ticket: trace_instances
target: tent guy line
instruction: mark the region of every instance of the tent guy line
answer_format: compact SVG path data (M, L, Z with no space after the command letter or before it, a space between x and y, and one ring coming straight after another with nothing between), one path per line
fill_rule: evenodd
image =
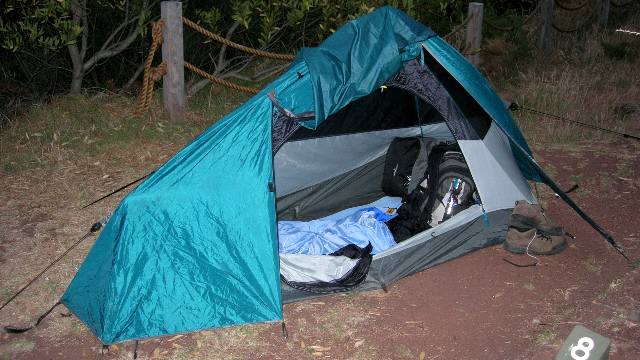
M93 201L92 202L81 207L81 209L84 209L101 201L123 190L145 179L151 175L152 175L154 171L151 172L124 185L117 189Z
M522 110L538 115L557 120L559 120L575 124L595 130L613 134L621 136L624 138L628 138L636 140L640 140L640 137L631 134L610 129L590 124L549 113L531 108L523 106L514 102L509 105L509 110L514 111Z
M88 237L94 233L98 231L106 224L108 220L108 215L102 219L96 222L91 226L90 230L81 237L68 248L59 256L48 265L39 273L18 291L13 295L1 306L0 305L0 310L4 309L11 302L31 285L52 267L68 254L72 250ZM38 323L42 320L40 319Z

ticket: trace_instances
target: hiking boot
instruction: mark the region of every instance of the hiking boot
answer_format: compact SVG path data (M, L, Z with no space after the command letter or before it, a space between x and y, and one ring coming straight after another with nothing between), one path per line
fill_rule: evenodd
M503 244L504 249L510 252L518 254L526 254L528 246L528 253L534 255L551 255L559 253L567 247L567 242L565 238L564 233L559 227L550 229L554 232L547 233L534 229L523 231L519 231L513 227L508 230L506 240ZM553 235L558 233L562 235Z
M550 219L547 218L542 207L538 204L531 204L523 200L518 200L510 218L510 226L514 227L522 231L535 228L547 227L545 228L555 227L556 225L552 223Z

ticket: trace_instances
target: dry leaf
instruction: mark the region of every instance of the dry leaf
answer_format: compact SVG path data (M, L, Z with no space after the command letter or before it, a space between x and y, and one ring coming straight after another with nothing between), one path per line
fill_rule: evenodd
M355 342L354 347L357 348L363 345L365 340L359 340Z
M176 340L184 336L185 335L177 335L168 340L168 342L171 342Z
M426 355L424 351L422 351L419 355L419 360L424 360L426 357Z
M321 352L314 352L310 354L313 356L319 356L317 357L322 356L325 355Z
M309 347L314 350L319 352L326 351L330 350L331 348L332 347L328 347L318 346L314 345Z

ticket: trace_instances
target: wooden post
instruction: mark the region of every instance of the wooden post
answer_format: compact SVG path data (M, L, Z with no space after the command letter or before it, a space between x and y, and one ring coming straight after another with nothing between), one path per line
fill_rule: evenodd
M555 0L540 0L543 1L541 12L542 17L542 21L539 39L537 44L539 49L543 51L543 53L548 53L552 50L551 38L553 29L552 25L555 14Z
M167 65L167 71L163 78L163 98L164 106L171 120L176 121L182 120L184 115L185 94L184 85L183 32L182 13L182 3L179 1L161 1L161 14L163 21L162 61Z
M604 28L607 26L608 22L609 15L610 9L610 0L601 0L599 17L598 18L598 22L600 27Z
M465 43L465 52L468 60L477 67L480 63L480 54L482 38L483 7L483 3L471 2L468 8L468 15L470 19L467 25Z

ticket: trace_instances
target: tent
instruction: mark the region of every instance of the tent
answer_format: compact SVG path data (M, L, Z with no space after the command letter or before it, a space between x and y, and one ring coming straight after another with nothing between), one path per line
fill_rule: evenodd
M531 158L529 147L501 100L477 70L435 33L394 8L385 7L346 24L316 48L303 48L287 71L240 107L207 129L157 170L122 200L106 225L61 300L104 344L248 323L283 321L282 304L314 296L281 283L277 225L279 219L311 219L378 198L381 194L380 179L385 152L394 137L425 136L456 141L465 157L482 200L444 223L374 256L368 275L358 290L379 289L398 279L481 248L503 242L507 219L517 199L535 200L526 180L540 180L544 175Z

